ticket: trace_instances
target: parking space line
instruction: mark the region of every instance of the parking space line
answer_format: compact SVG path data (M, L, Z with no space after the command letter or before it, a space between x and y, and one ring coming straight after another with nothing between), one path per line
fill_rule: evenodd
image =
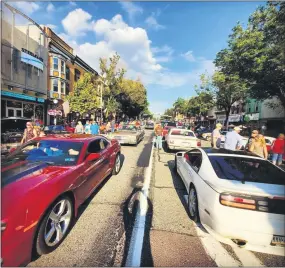
M236 247L232 247L236 255L237 255L243 266L258 266L256 267L264 266L264 264L251 252L245 249L234 246Z

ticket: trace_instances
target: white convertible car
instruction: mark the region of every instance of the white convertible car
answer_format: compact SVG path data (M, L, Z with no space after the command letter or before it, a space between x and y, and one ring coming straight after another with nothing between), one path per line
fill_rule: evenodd
M258 157L250 153L241 151L231 151L223 149L200 149L196 148L185 153L181 151L175 155L175 169L181 177L189 194L188 203L190 218L195 221L200 221L209 232L230 242L246 248L252 250L284 256L285 247L285 172L268 161Z

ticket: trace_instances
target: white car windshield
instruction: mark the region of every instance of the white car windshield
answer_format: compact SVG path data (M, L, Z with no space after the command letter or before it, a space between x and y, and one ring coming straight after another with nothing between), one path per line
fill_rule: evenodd
M180 130L172 130L170 134L171 135L178 136L182 136L195 137L195 134L191 131L186 130L182 129L178 129Z
M218 156L209 156L210 161L218 177L222 179L232 180L236 180L248 182L264 183L269 184L285 185L285 172L271 163L262 159L248 158L244 157L222 156Z

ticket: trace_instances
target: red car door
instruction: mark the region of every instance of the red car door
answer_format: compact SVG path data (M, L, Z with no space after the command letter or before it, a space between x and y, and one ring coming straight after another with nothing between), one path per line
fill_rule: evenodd
M90 143L87 150L87 154L86 156L91 153L98 153L100 154L100 158L96 160L92 161L89 161L85 160L84 170L82 175L84 176L85 180L85 187L86 191L87 195L91 194L91 193L97 185L101 182L105 175L106 171L108 168L108 159L106 159L106 149L104 145L103 139L99 138L94 141L90 142Z

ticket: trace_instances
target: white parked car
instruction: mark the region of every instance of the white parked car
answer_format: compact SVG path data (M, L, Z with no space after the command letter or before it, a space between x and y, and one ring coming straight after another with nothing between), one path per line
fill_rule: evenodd
M214 149L193 149L185 153L181 152L177 153L175 157L175 169L181 177L189 194L188 205L191 219L196 222L200 221L209 232L225 239L231 243L235 243L251 250L280 255L284 256L285 236L285 172L268 161L243 151L233 151L222 149Z
M185 129L171 128L165 138L166 146L167 150L188 150L192 148L200 147L202 142L198 139L193 131Z

